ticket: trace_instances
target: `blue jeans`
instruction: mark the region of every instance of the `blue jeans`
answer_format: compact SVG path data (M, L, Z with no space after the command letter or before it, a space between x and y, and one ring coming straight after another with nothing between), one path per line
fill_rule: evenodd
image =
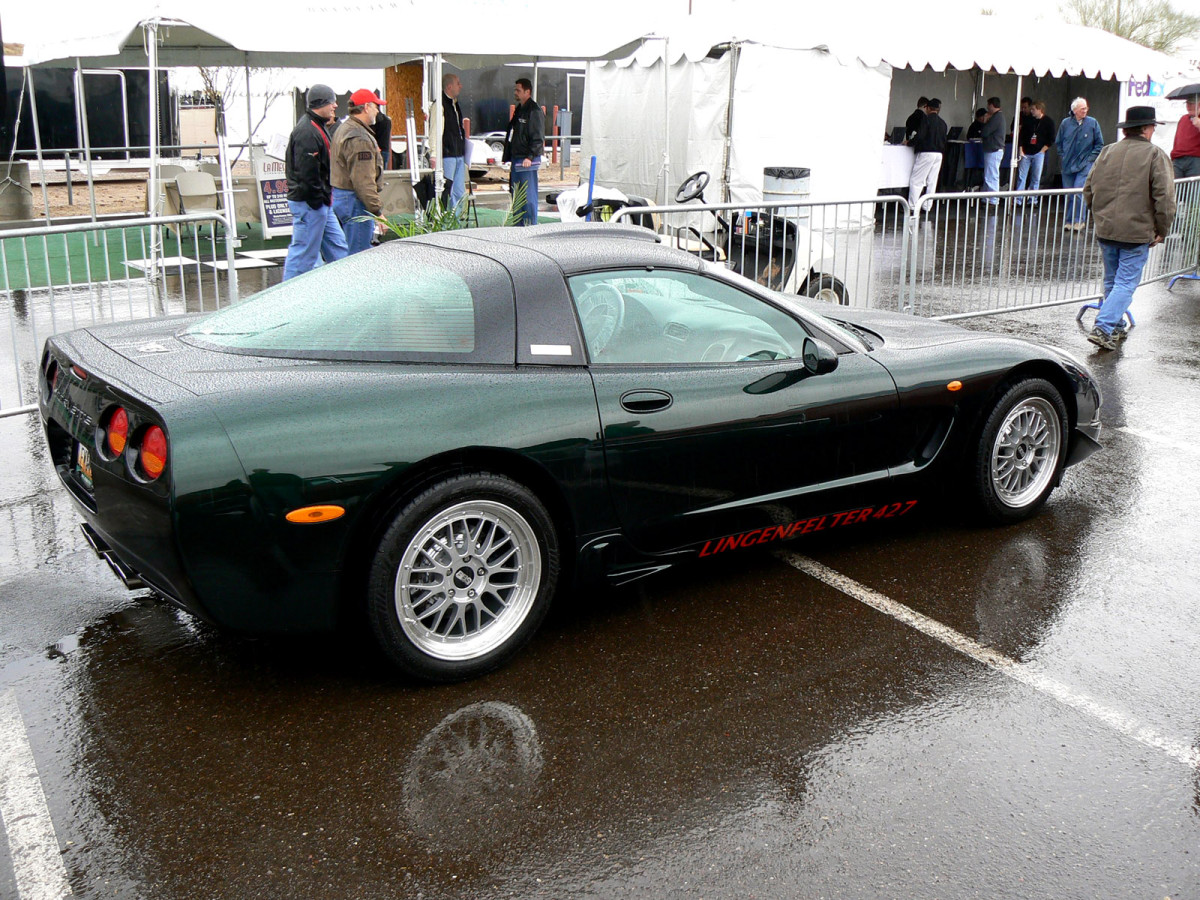
M457 209L461 204L466 192L465 186L466 166L464 157L448 157L443 159L443 171L446 181L450 183L449 207Z
M1150 245L1144 244L1127 247L1101 240L1099 244L1104 264L1104 298L1094 324L1108 335L1121 322L1132 301L1134 292L1139 282L1148 257Z
M344 232L348 255L369 249L374 230L374 220L357 222L352 219L370 215L354 190L334 188L332 208Z
M518 184L525 184L525 203L523 208L515 211L518 215L518 219L515 224L523 226L537 224L538 189L538 168L533 166L526 168L522 167L519 161L514 161L511 166L511 183L514 193Z
M1083 203L1082 194L1075 194L1068 197L1067 202L1066 223L1083 222L1086 218L1086 211ZM1074 173L1062 173L1063 188L1083 188L1088 174L1089 169Z
M1021 157L1018 164L1017 190L1039 190L1041 177L1046 153L1039 152L1034 154ZM1022 198L1018 202L1025 199L1035 206L1038 202L1038 197Z
M286 280L309 271L317 266L319 257L328 262L333 262L346 256L348 251L345 236L331 206L323 206L314 210L306 202L287 200L293 219L293 232L286 259L282 279Z
M1003 155L1003 148L995 151L983 153L984 169L984 183L986 191L999 191L999 170ZM998 202L998 198L989 198L989 204L995 206Z

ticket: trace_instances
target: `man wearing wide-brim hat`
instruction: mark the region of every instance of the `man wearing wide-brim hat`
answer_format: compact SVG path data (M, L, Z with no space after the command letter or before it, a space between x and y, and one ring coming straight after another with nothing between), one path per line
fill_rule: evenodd
M1127 335L1123 320L1132 300L1151 247L1162 242L1171 229L1175 214L1174 180L1170 157L1150 141L1158 122L1151 106L1135 106L1128 109L1126 120L1116 125L1124 134L1123 140L1105 147L1088 175L1083 192L1084 199L1091 211L1105 267L1104 298L1088 340L1103 350L1115 350Z

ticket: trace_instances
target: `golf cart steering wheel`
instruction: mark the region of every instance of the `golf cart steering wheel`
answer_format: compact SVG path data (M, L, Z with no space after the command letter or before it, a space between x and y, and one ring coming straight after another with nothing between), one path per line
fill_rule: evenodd
M702 196L710 180L709 172L701 170L689 176L678 188L675 198L676 203L684 203Z

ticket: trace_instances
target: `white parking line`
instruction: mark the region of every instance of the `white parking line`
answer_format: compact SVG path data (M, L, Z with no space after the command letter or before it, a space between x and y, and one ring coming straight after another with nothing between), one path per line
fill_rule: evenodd
M782 552L779 556L792 566L835 589L923 633L1016 681L1040 692L1071 708L1096 719L1115 731L1144 745L1160 751L1193 770L1200 770L1200 750L1164 736L1140 723L1132 717L1104 706L1095 700L1053 679L1032 671L1027 666L977 642L959 632L851 579L807 557L792 552Z
M72 894L40 779L16 698L11 690L0 692L0 814L7 837L18 894L21 900L57 900Z

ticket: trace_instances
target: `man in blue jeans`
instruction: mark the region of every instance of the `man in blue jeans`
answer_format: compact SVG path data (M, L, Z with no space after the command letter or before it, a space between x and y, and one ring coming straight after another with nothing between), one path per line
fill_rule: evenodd
M1055 144L1059 156L1063 188L1077 188L1083 186L1104 145L1103 137L1097 120L1087 115L1089 108L1086 99L1079 97L1071 102L1071 115L1064 119L1059 127ZM1084 230L1086 216L1080 197L1072 194L1068 199L1064 230Z
M332 146L331 182L333 189L333 210L343 230L350 254L369 249L376 227L370 216L382 216L381 189L382 185L383 157L372 129L383 101L372 90L360 89L352 94L349 101L349 115L336 131Z
M518 78L515 83L514 94L516 105L510 122L503 160L511 163L510 180L514 199L519 185L524 185L525 194L523 207L519 210L516 225L537 225L538 193L538 171L543 153L545 128L543 111L532 101L532 83L527 78Z
M443 172L446 183L446 208L457 210L465 197L467 170L465 156L466 141L462 115L458 100L462 85L458 76L448 72L443 78L442 115L443 128L442 151Z
M1019 131L1018 150L1019 156L1017 190L1039 191L1044 161L1055 136L1054 126L1051 120L1045 116L1045 103L1039 100L1031 103L1029 117L1022 117ZM1032 205L1037 205L1039 199L1035 196L1028 199ZM1025 198L1018 198L1018 204L1022 204Z
M294 128L287 146L285 168L288 187L288 204L293 220L293 230L283 273L284 280L309 271L317 266L319 257L330 263L347 255L346 239L332 208L331 163L331 142L326 128L336 114L336 96L331 88L322 84L314 84L307 93L307 111Z
M1118 123L1125 139L1103 149L1091 170L1083 187L1083 198L1091 210L1104 264L1104 298L1088 340L1102 350L1115 350L1128 334L1123 321L1141 277L1151 247L1162 242L1171 229L1176 209L1173 171L1170 156L1150 142L1157 124L1154 107L1136 106L1128 109L1126 121Z
M984 166L984 190L991 192L1000 191L999 172L1005 146L1005 139L1007 132L1006 119L1000 105L1001 101L998 97L990 97L987 101L987 117L980 133ZM988 203L993 206L998 205L998 198L989 198Z

